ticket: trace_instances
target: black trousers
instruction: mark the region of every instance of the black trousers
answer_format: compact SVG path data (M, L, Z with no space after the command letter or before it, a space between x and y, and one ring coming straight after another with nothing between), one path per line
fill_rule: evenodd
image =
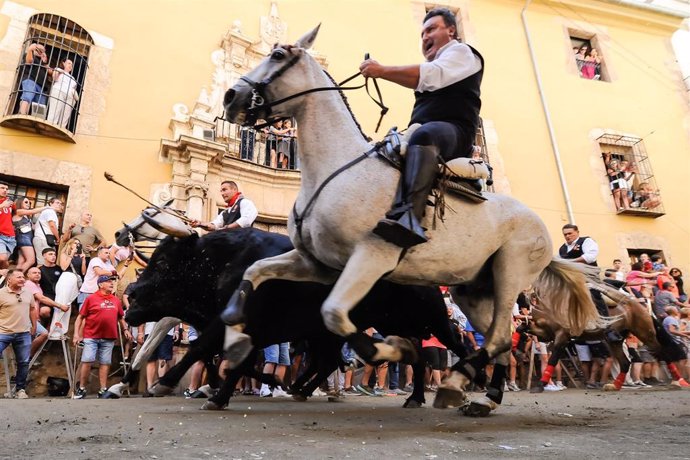
M446 161L456 158L463 157L471 157L475 133L468 133L458 126L448 122L440 121L432 121L424 124L414 132L409 141L408 146L417 145L422 145L427 146L432 145L438 147L441 157Z

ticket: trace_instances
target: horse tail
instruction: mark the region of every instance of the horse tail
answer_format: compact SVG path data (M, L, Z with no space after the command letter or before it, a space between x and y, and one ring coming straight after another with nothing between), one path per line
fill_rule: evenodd
M570 331L571 335L578 336L586 329L590 329L601 326L602 321L594 304L587 286L587 277L595 274L598 269L585 265L554 257L550 263L542 272L533 284L539 303L539 309L549 315L559 324Z

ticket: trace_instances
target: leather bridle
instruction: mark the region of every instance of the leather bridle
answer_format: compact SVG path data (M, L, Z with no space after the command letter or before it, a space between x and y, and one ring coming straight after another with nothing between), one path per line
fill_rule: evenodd
M280 118L270 118L272 108L296 98L317 92L328 91L355 90L365 88L368 96L381 108L380 117L375 130L377 132L385 115L389 109L384 104L378 83L375 78L371 78L375 87L377 98L372 96L368 87L369 77L365 77L365 81L362 85L347 87L343 85L361 75L360 71L335 86L313 88L296 93L274 101L269 101L265 91L267 87L297 63L301 57L298 53L289 59L287 63L259 82L254 81L246 76L239 77L252 88L251 97L244 108L247 115L243 125L260 129L271 125ZM272 53L287 53L285 49L277 46ZM254 125L259 118L268 120L265 124Z

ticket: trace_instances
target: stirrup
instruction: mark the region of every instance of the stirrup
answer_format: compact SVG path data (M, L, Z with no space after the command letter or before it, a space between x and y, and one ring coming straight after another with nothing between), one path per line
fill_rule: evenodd
M387 218L380 220L372 232L386 241L405 249L428 241L423 229L410 209L397 220Z

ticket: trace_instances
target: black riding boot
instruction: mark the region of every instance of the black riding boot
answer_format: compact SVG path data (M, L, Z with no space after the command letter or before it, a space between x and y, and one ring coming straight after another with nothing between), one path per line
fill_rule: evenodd
M405 160L405 169L400 181L393 206L390 211L386 213L386 218L379 221L373 232L387 241L403 248L407 248L428 241L420 224L434 180L438 173L438 149L433 146L425 146L415 145L408 148Z

